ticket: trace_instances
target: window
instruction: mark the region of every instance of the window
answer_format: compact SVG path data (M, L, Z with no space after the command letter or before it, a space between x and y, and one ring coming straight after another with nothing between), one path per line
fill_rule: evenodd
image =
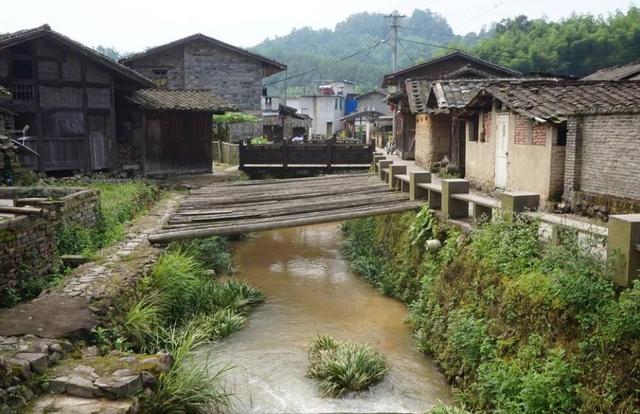
M341 99L339 99L339 109L342 110L343 108L343 100Z
M14 78L19 79L33 79L33 68L32 61L28 60L13 60L13 74Z
M567 121L563 122L557 126L557 136L556 145L561 146L566 146L567 138L567 132L568 130L567 125Z
M479 114L474 114L467 122L467 128L468 140L472 142L477 142L479 137L479 130L480 124L479 122L480 118Z
M336 97L334 104L334 109L337 110L338 110L338 100Z
M159 87L166 87L168 83L168 69L152 69L154 83Z

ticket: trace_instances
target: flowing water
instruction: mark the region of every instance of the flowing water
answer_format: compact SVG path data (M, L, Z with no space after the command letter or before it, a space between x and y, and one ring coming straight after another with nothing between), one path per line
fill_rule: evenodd
M205 351L212 351L217 364L235 366L226 374L225 385L235 396L234 410L239 413L414 413L422 413L435 404L449 401L451 391L444 378L429 359L416 350L410 327L404 323L407 311L404 305L383 295L349 272L347 264L338 251L343 237L338 225L330 224L259 233L252 240L234 243L234 262L238 268L238 276L265 292L267 301L252 312L244 329ZM315 382L304 376L307 359L307 345L318 334L330 334L338 339L368 342L376 347L386 358L391 367L385 378L369 390L338 399L321 397Z

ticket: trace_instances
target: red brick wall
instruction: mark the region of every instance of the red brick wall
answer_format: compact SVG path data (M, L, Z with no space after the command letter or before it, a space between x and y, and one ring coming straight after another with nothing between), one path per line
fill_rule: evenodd
M531 120L527 118L520 115L516 115L515 120L515 135L514 139L516 144L531 144L532 124Z
M492 132L491 128L492 126L491 119L492 121L492 113L490 112L483 112L482 115L483 130L483 134L482 141L485 142L489 142Z
M535 122L533 126L532 141L532 145L539 145L543 146L546 145L546 140L547 138L548 126L545 124Z

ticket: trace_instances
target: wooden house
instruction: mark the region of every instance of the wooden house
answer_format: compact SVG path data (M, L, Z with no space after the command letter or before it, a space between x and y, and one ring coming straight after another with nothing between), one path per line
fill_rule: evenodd
M409 94L416 92L408 89L406 81L410 79L422 79L428 81L462 79L479 79L513 77L522 76L519 72L510 69L472 56L458 51L448 55L434 59L424 63L396 71L384 76L382 86L387 89L388 94L387 101L391 104L394 116L394 141L402 157L406 159L413 159L418 157L420 143L417 139L417 131L419 127L416 123L416 114L411 111L409 103ZM459 160L460 164L464 164L464 160Z
M279 103L277 111L272 109L266 109L262 111L263 125L263 135L271 141L278 142L295 137L302 137L305 139L309 139L309 132L312 121L309 115L298 113L296 109Z
M36 28L0 35L0 84L5 86L13 95L5 107L15 114L15 129L21 129L28 125L31 138L26 143L40 155L25 156L21 163L31 168L43 171L87 171L107 169L113 165L115 154L115 102L118 95L137 88L154 86L153 82L142 75L51 29L47 24Z
M263 91L262 79L285 70L286 65L199 33L123 58L120 62L132 68L153 80L157 86L172 89L210 89L218 96L237 106L240 110L261 119L261 99ZM229 137L234 141L262 134L262 122L249 122L232 125Z
M143 175L148 176L174 174L203 173L212 172L212 115L238 110L235 106L216 96L209 90L171 90L159 88L136 90L118 100L117 109L118 148L121 155L120 160L141 167Z

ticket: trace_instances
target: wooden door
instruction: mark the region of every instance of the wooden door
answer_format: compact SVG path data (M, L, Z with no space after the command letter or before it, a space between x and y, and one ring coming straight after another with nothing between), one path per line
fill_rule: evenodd
M496 188L502 189L506 189L507 185L508 157L509 125L509 114L499 114L497 118L496 133L496 146L495 169L495 182Z
M91 156L91 170L99 170L106 169L111 167L111 145L108 123L109 117L106 115L89 115L89 145Z

